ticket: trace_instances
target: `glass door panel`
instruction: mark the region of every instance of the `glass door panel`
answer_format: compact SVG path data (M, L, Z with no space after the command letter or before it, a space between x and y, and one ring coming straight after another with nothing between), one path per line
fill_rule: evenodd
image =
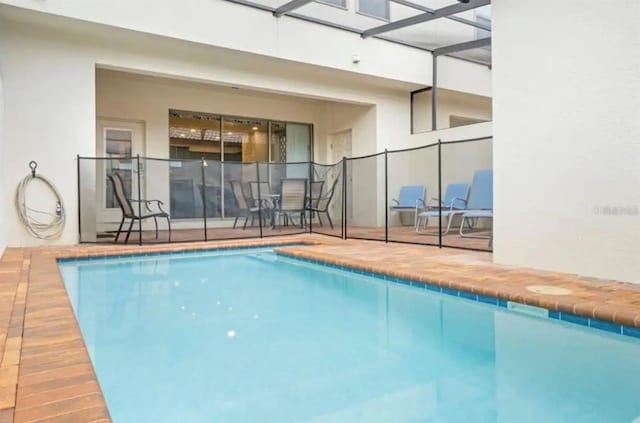
M269 128L268 121L256 119L224 117L223 122L224 159L223 172L225 187L225 211L225 217L235 217L237 213L236 202L230 185L230 181L240 181L246 189L245 197L249 196L248 188L249 183L258 180L257 168L253 162L269 162L269 149L268 138ZM267 174L261 171L260 180L267 180Z
M271 190L278 192L280 179L287 177L308 177L308 167L297 165L285 165L292 162L305 162L309 160L312 134L311 125L271 121L260 119L222 116L209 113L169 110L170 159L173 159L170 165L171 204L170 208L172 217L187 219L201 218L203 213L202 200L203 189L206 194L206 213L208 218L233 218L239 213L230 182L239 181L246 187L258 178L256 162L263 163L271 162L270 166L261 166L259 180L271 183ZM189 163L203 159L207 161L204 188L202 182L202 177L188 171Z
M172 217L178 219L189 219L202 218L203 211L202 196L204 190L206 201L206 213L208 218L222 217L223 204L221 175L218 163L222 159L223 149L221 134L221 116L212 114L174 111L170 111L169 122L170 158L174 160L170 164L170 208ZM205 170L205 182L203 187L201 172L194 172L194 162L203 159L212 164Z
M311 129L309 125L293 123L286 123L286 147L287 163L307 162L310 160ZM302 166L287 166L287 177L292 178L308 178L308 167Z
M286 123L282 122L271 122L270 151L270 162L278 164L269 165L269 178L270 182L275 189L279 191L279 186L281 179L286 177L286 165L284 164L287 160L287 148Z
M265 120L260 120L240 118L231 118L225 117L223 123L223 135L225 150L225 161L238 162L266 162L269 160L268 151L268 122Z

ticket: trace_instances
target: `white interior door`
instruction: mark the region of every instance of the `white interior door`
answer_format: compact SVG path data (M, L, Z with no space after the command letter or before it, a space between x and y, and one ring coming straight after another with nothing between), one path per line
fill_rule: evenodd
M123 181L128 198L137 198L138 186L138 171L143 181L144 167L142 162L138 168L135 156L144 154L144 124L140 122L132 122L102 119L98 119L96 133L96 149L97 157L103 158L96 161L96 172L97 228L98 232L116 230L122 218L122 213L113 192L113 187L107 176L113 173L118 173Z
M331 142L330 146L332 163L338 163L345 157L351 157L352 153L352 134L351 130L335 133L331 137ZM347 186L347 202L348 218L353 217L353 211L351 206L352 190L352 176L348 173L346 182ZM339 215L342 204L338 201L334 201L331 206L332 210L332 215Z

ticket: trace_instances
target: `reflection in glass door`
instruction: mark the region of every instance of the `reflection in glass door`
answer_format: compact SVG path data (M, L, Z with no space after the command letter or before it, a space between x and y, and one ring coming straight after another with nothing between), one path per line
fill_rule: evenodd
M271 122L270 154L270 161L273 162L283 163L287 162L287 144L286 123L282 122Z
M311 125L286 122L271 122L270 155L271 162L282 163L278 165L269 166L271 171L269 177L272 182L278 184L282 178L309 178L309 169L307 165L293 165L290 163L298 163L310 161L311 132Z
M287 163L293 163L306 162L310 161L310 143L311 134L310 127L307 125L292 123L286 123L286 144ZM287 178L308 178L309 171L307 166L287 166Z
M106 152L105 157L109 157L105 164L104 187L105 185L105 209L114 209L119 207L114 193L112 184L108 181L108 175L116 173L120 176L124 184L125 196L131 199L132 179L132 162L131 164L133 131L130 129L104 128L104 139Z
M248 187L250 182L258 181L256 162L269 162L268 149L268 134L269 128L268 121L256 119L223 117L224 151L223 176L226 185L230 187L231 181L240 181L245 188L245 197L249 199L249 203L256 201L251 197L251 193ZM236 217L239 213L236 201L231 190L229 190L229 195L225 200L225 218ZM260 175L261 180L266 180L267 176L262 167ZM251 206L255 206L254 202Z
M287 176L287 171L286 166L282 164L287 162L287 142L286 123L282 122L271 122L271 127L270 144L269 148L270 152L270 162L278 164L270 165L268 177L271 185L279 189L280 181Z
M221 134L221 116L209 114L188 114L170 113L169 122L170 158L175 160L170 161L170 208L172 219L185 219L202 218L204 208L202 202L203 190L206 190L206 212L208 218L222 217L223 201L221 194L222 186L219 163L222 158L223 150ZM205 171L205 183L203 187L200 163L193 162L203 160L211 163Z

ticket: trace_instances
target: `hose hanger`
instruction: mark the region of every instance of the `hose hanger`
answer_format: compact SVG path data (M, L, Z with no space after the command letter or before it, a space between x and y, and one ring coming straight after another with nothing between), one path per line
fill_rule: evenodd
M24 177L18 185L15 198L15 204L20 220L30 234L34 237L39 239L50 240L55 239L60 237L63 231L66 219L62 198L55 185L47 178L35 172L38 166L37 162L32 160L29 163L31 174ZM26 197L27 185L37 179L41 181L52 191L56 198L55 213L32 208L27 205Z

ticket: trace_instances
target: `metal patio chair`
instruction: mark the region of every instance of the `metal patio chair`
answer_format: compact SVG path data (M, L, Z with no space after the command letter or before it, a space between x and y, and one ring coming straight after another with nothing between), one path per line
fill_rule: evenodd
M125 240L125 244L127 244L135 221L140 219L140 221L151 218L154 220L155 228L155 236L157 240L159 236L157 217L164 218L167 220L169 235L168 241L171 242L171 224L169 214L162 209L163 202L159 200L140 200L130 199L126 196L122 179L118 173L113 173L108 176L113 186L115 196L122 212L122 218L114 242L117 243L123 227L126 218L131 220L128 228ZM144 211L148 214L136 214L135 210L131 203L132 202L144 203L145 206ZM149 206L155 202L159 211L154 212ZM139 236L142 237L142 232Z
M396 211L400 213L401 223L406 224L401 214L413 211L415 212L413 225L414 223L414 227L417 221L417 216L419 208L425 208L426 206L424 199L426 195L426 188L422 185L410 185L406 186L402 186L399 194L398 199L391 199L392 204L388 207L392 211Z
M308 190L308 195L307 204L308 208L317 207L318 203L321 199L325 181L323 179L318 181L312 181Z
M318 219L320 226L324 226L321 218L321 214L324 213L328 219L331 229L335 228L334 227L329 212L329 208L331 204L335 191L337 184L339 178L336 178L332 184L331 189L326 193L318 198L314 205L312 201L308 209L311 213L317 213Z
M265 200L270 200L270 196L273 194L271 188L270 184L267 182L258 182L254 181L249 183L250 191L252 199L254 202L254 206L257 207L260 201L265 202Z
M248 199L246 198L243 185L241 181L236 180L230 182L233 194L237 204L238 214L235 218L233 226L235 230L239 218L245 217L243 229L246 229L250 217L251 219L251 224L253 227L255 217L260 215L260 208L258 205L254 206L250 205Z
M439 218L441 212L443 218L448 218L447 227L443 235L445 235L449 232L455 211L466 209L468 190L469 192L469 185L464 183L456 183L452 184L448 184L445 193L444 201L439 201L438 198L431 198L432 201L438 202L438 206L429 206L425 210L418 213L415 227L416 233L420 233L419 230L421 225L427 226L429 218ZM427 232L428 235L437 235L439 232Z
M278 206L275 210L274 221L274 227L279 221L280 217L283 217L287 220L291 220L296 214L300 219L300 227L304 229L306 221L305 214L307 210L307 179L301 178L283 178L281 182L280 198Z
M492 244L492 230L490 235L486 236L472 235L463 231L465 224L470 228L473 228L475 222L480 218L493 219L493 172L490 168L486 170L479 170L475 172L467 201L465 210L458 212L462 215L462 219L459 232L462 237L489 239L490 245Z

